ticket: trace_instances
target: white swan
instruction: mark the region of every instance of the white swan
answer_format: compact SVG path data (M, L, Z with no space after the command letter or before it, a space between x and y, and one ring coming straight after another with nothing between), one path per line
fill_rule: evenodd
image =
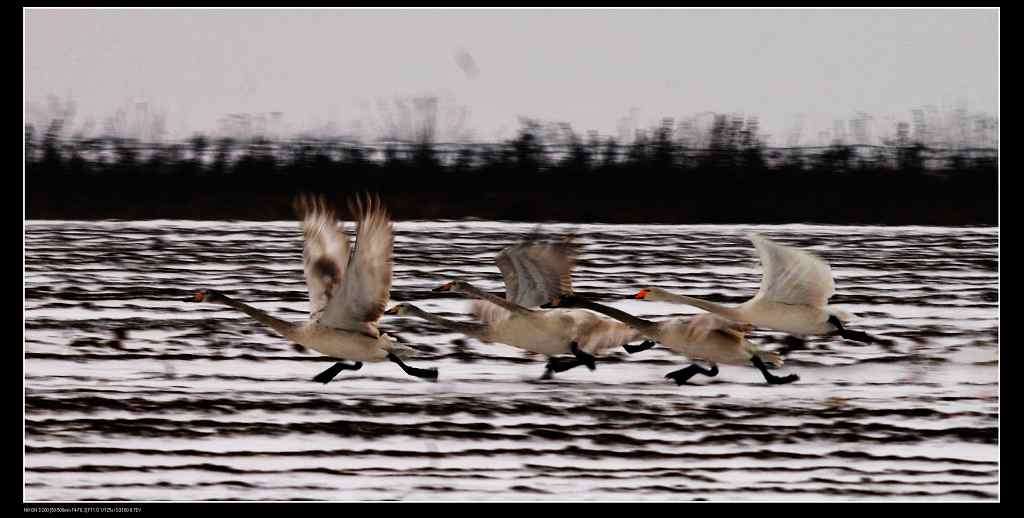
M594 355L613 347L624 346L631 354L652 347L653 342L631 347L628 342L641 338L640 334L623 324L586 310L568 309L543 310L536 307L560 292L572 292L571 273L578 248L569 241L555 243L528 240L502 250L495 259L506 284L506 298L501 298L460 280L446 283L432 291L460 293L473 297L473 314L484 323L455 322L429 313L411 304L400 304L388 310L387 315L416 316L485 342L498 342L551 357L560 354L573 354L573 359L551 358L547 365L545 379L553 372L561 372L580 365L595 369Z
M351 209L358 221L355 251L350 254L350 243L343 224L339 226L334 210L321 199L302 196L296 200L296 208L303 213L304 245L303 256L304 274L310 297L310 317L306 322L298 323L283 321L212 289L199 290L194 297L185 300L191 302L222 304L239 310L273 329L286 338L330 357L355 362L351 364L339 362L315 377L315 381L327 383L342 370L359 370L364 362L393 361L409 375L433 380L437 378L437 369L421 369L407 366L398 355L411 350L378 329L377 322L388 301L392 274L393 231L389 216L379 200L370 197L365 205L357 199Z
M759 253L763 270L762 281L758 293L751 299L735 307L730 307L697 298L674 294L659 288L645 288L636 293L635 298L650 301L663 301L694 306L734 321L751 323L755 326L781 331L800 337L831 334L837 332L844 338L869 343L876 340L865 333L846 329L843 325L851 319L851 314L826 303L834 292L834 281L830 267L825 261L803 250L778 244L766 238L752 234L750 238Z
M642 334L693 360L703 360L711 364L711 369L706 369L696 364L669 373L664 377L672 379L679 385L684 384L697 373L712 377L718 374L717 364L742 365L751 364L760 370L766 381L771 384L784 384L796 381L800 378L795 374L779 377L768 372L766 362L778 367L783 363L782 357L773 352L761 351L756 345L744 338L750 329L749 325L732 321L710 314L704 314L693 317L677 317L657 322L640 318L615 308L592 302L573 294L566 294L554 298L542 307L560 308L585 308L601 313L627 324Z

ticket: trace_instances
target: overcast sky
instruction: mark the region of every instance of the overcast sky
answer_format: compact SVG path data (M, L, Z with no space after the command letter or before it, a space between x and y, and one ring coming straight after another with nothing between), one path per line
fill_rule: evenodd
M437 95L442 99L442 115L455 113L449 108L461 104L469 109L465 125L478 141L513 136L521 116L568 122L577 130L616 135L622 118L632 114L638 126L710 111L757 115L764 130L780 142L802 120L804 142L861 110L888 124L895 118L910 120L910 110L928 105L947 110L965 102L970 112L998 113L998 10L927 10L618 10L25 10L25 97L29 120L50 94L76 100L76 128L90 119L100 122L128 103L143 101L166 114L169 138L215 130L225 114L280 112L287 131L305 130L334 121L341 131L371 130L387 112L378 105L402 96Z

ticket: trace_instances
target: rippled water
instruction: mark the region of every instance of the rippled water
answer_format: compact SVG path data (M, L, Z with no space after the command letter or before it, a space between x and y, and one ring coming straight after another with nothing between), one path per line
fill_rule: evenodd
M804 348L787 348L782 374L798 372L801 381L785 386L767 386L754 368L722 366L720 375L677 388L663 375L687 362L662 347L627 357L621 348L599 359L597 370L576 369L542 382L543 358L504 345L479 343L419 320L384 316L382 328L421 349L410 365L440 368L440 380L433 384L407 376L391 363L368 364L359 372L344 372L326 386L310 380L331 361L295 346L229 308L177 302L197 287L215 287L285 319L303 320L307 312L298 222L53 222L26 222L25 498L29 500L382 499L620 500L935 499L998 499L998 229L933 227L552 225L548 231L575 229L586 246L574 279L576 290L641 316L697 313L693 308L625 299L648 284L724 302L740 302L756 292L761 272L746 233L754 230L786 244L809 248L831 262L838 290L831 302L860 316L850 327L889 339L888 344L864 346L837 338L815 338ZM407 222L396 224L394 302L410 302L448 317L466 319L467 301L428 290L459 276L491 291L503 291L493 256L534 226L488 222ZM752 338L770 350L785 347L779 334L756 332Z

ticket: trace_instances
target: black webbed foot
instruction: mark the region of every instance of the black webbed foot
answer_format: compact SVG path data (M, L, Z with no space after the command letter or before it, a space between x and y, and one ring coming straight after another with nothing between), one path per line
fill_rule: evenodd
M875 338L868 334L860 331L849 330L843 329L845 330L840 331L840 335L845 339L859 342L867 344L871 344L877 341Z
M709 377L714 377L719 373L717 365L712 364L711 369L706 369L697 364L693 364L689 366L666 374L665 378L672 379L678 385L686 384L689 379L698 374L702 374Z
M650 340L646 340L638 345L623 344L623 348L630 354L634 354L653 348L657 343L651 340Z
M359 370L362 366L362 362L355 362L352 364L347 364L343 362L338 362L333 365L313 378L314 381L325 384L329 382L343 370Z
M800 379L797 374L791 374L781 377L777 377L774 379L769 379L767 383L774 384L786 384L794 382Z
M424 369L409 366L402 361L398 356L393 353L388 353L388 359L397 364L403 371L412 376L430 380L431 381L436 381L438 374L438 370L435 368Z
M772 384L788 384L799 380L799 376L795 374L791 374L781 377L771 374L764 363L756 354L751 360L754 366L760 370L767 383Z
M570 345L570 350L577 359L590 370L592 371L596 369L595 357L580 350L576 342L572 342Z
M834 315L830 315L827 321L835 327L842 338L868 344L876 343L878 340L864 332L845 329L845 328L839 319Z
M558 373L566 371L585 364L580 359L576 358L564 358L554 357L549 360L546 367L547 371Z

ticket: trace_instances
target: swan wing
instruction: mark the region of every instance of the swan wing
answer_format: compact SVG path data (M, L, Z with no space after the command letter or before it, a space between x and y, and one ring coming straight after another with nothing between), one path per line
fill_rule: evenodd
M797 304L823 307L834 292L834 281L830 267L825 261L805 251L795 248L781 245L761 236L753 235L749 237L758 251L763 269L762 282L757 296L765 300L788 304Z
M510 255L510 250L519 245L514 245L504 249L496 256L496 262L499 269L501 271L505 286L505 294L506 300L513 302L518 299L520 288L519 278L524 274L517 270L517 263L513 261Z
M364 203L358 200L351 209L357 220L357 237L346 276L327 304L321 322L327 326L362 332L375 337L380 335L376 323L383 313L388 302L392 276L393 229L388 213L378 199L370 198Z
M525 241L502 250L496 260L501 271L506 285L506 300L527 308L536 307L561 294L572 292L571 274L578 252L578 246L570 239L558 242Z
M599 354L603 352L643 338L645 336L627 325L611 318L584 310L576 310L591 313L591 315L582 317L584 321L577 341L583 351L594 354Z
M713 332L719 332L731 334L741 338L745 337L747 333L753 330L753 326L750 323L734 321L711 313L703 313L689 319L685 333L688 341L699 342L704 340Z
M320 316L332 295L340 287L348 266L350 250L348 237L344 225L338 222L334 209L320 197L300 196L295 201L296 209L304 215L302 223L304 243L303 254L304 275L310 298L310 317L315 318Z
M511 316L511 312L506 309L488 301L479 299L475 299L470 302L471 306L471 314L477 319L491 326L501 321L505 320Z

